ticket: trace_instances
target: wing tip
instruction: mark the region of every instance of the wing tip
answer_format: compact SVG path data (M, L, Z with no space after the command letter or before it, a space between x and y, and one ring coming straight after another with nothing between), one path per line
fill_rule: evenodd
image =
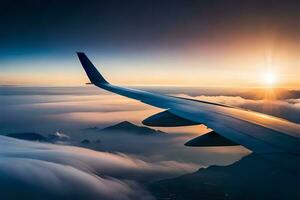
M96 84L106 84L108 83L105 79L99 72L93 64L89 59L84 52L76 52L77 55L87 75L91 82L91 83Z
M80 51L77 51L76 53L78 56L85 55L85 53Z

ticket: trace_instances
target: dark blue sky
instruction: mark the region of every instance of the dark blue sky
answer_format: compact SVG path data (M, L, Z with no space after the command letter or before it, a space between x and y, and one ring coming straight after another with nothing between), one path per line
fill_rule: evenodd
M212 0L204 1L169 1L165 0L161 1L70 1L63 0L59 1L40 0L24 1L7 1L1 3L0 13L1 19L0 23L1 27L0 40L2 57L23 54L63 51L74 51L78 49L127 50L154 49L163 47L168 49L182 45L187 42L195 40L202 40L208 42L230 39L238 34L246 32L255 32L267 23L287 29L287 33L292 34L300 33L297 27L300 16L300 3L283 1L216 1Z
M74 59L75 51L84 51L102 60L125 59L132 61L126 66L139 59L148 61L156 59L158 63L171 65L186 60L194 60L202 54L202 62L211 67L220 65L217 63L210 63L217 59L229 66L234 65L233 61L226 64L226 58L235 56L237 52L241 53L241 48L249 49L244 54L257 53L257 48L247 46L254 44L260 45L265 38L279 37L281 41L298 44L300 32L299 24L300 18L300 2L294 1L257 1L253 0L237 1L220 1L213 0L201 1L169 0L153 1L120 1L113 0L109 1L35 0L28 1L6 0L1 2L0 11L0 73L13 73L8 62L26 61L29 66L28 60L38 58L46 58L52 61L68 60ZM177 61L180 56L185 56ZM188 66L194 65L187 62ZM266 42L268 47L270 42Z

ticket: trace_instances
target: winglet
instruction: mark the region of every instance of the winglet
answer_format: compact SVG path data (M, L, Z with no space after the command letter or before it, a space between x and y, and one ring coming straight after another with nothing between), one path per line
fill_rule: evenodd
M99 72L89 59L85 54L81 52L77 52L78 57L87 75L91 82L91 83L96 84L106 84L108 83L104 78Z

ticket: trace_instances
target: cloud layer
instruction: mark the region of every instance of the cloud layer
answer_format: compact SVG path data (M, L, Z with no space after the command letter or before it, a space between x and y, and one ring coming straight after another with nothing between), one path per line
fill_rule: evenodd
M153 163L148 162L122 154L117 154L102 152L98 152L77 147L38 143L23 141L3 136L0 136L0 143L1 149L0 158L0 186L2 190L1 196L5 199L21 198L40 199L121 199L152 199L151 195L142 187L141 183L174 176L197 170L197 166L173 161L165 161Z
M238 96L205 96L204 95L195 97L197 99L207 101L220 103L239 107L255 111L268 114L287 119L288 120L298 123L300 123L300 98L296 99L274 100L256 100L246 99L242 97Z

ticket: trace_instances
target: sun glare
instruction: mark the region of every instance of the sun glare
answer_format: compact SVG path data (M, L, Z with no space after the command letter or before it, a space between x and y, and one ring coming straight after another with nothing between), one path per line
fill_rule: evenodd
M263 78L266 85L271 86L275 84L277 79L276 75L275 74L271 72L266 72L268 73L264 74Z

